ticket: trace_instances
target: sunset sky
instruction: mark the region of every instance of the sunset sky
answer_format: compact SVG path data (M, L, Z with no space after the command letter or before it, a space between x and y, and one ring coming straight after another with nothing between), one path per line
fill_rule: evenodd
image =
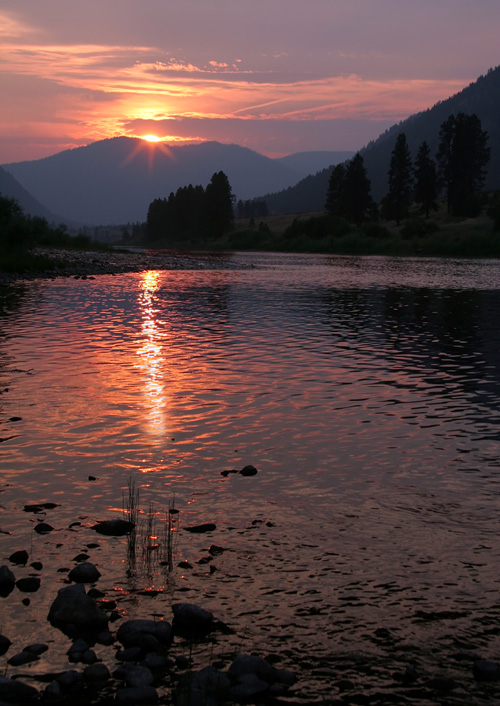
M499 62L500 1L494 0L175 0L89 0L79 3L66 0L0 0L0 163L39 158L108 137L155 135L172 141L214 140L237 143L273 157L299 151L359 149L389 126L454 94Z

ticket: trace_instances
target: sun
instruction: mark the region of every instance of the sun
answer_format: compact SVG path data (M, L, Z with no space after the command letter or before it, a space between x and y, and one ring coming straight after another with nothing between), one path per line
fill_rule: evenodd
M160 140L161 139L157 136L152 134L142 135L142 139L149 142L159 142Z

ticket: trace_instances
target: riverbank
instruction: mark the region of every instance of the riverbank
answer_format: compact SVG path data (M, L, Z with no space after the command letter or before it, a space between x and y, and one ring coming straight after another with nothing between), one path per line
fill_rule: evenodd
M188 252L180 254L172 251L135 249L130 251L119 250L97 251L71 250L56 248L37 248L31 252L38 259L39 265L11 272L0 271L0 284L6 284L20 280L51 279L58 277L76 277L85 278L100 275L113 275L130 272L139 272L151 270L169 270L216 269L234 267L229 261L227 254L217 253Z

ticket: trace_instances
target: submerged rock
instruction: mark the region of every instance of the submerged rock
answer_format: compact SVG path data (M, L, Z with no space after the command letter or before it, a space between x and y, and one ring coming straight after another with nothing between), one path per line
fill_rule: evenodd
M114 519L100 522L90 528L101 534L109 536L122 536L131 532L135 528L135 524L131 522L119 519Z
M473 671L475 679L479 681L500 681L500 666L495 663L488 660L480 659L474 662Z
M183 528L187 531L193 533L204 533L216 530L216 525L213 523L204 523L199 525Z
M78 583L59 590L57 596L49 609L48 619L52 622L93 628L104 625L108 622L108 618L106 614L98 608L93 599L88 597L82 584Z

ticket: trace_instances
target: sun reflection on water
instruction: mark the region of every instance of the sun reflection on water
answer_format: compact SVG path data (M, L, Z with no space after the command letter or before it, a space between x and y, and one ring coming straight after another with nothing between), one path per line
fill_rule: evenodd
M137 367L141 370L144 376L144 392L147 426L148 432L159 441L163 440L167 431L167 400L164 365L164 358L161 332L157 319L158 313L156 294L159 288L160 271L148 271L141 274L141 290L139 301L142 316L141 337L141 344L137 352L139 359Z

